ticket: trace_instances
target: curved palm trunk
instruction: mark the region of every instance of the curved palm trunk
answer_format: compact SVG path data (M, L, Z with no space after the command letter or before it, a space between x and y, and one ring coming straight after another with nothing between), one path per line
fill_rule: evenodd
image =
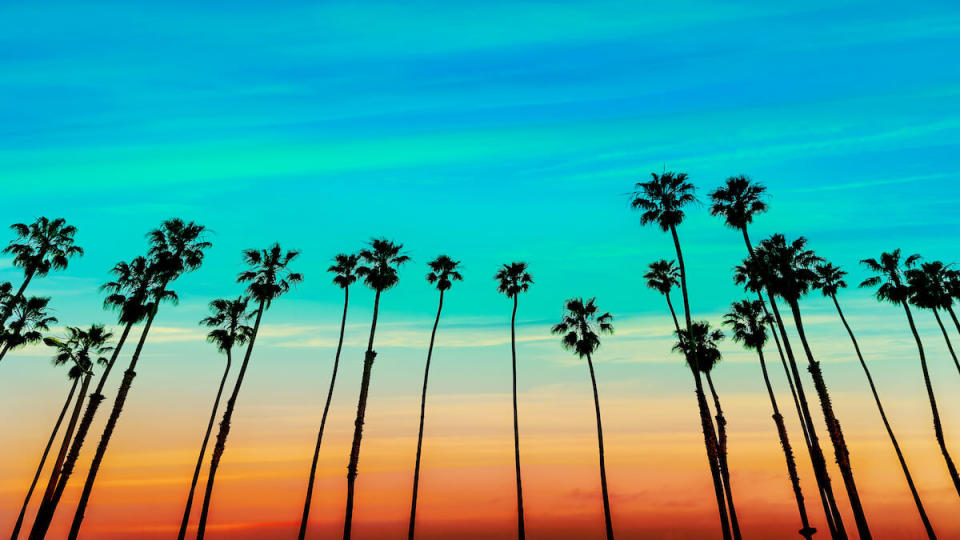
M309 476L303 512L298 535L298 540L304 540L307 529L318 460L325 424L331 401L338 370L339 361L343 343L349 298L349 288L345 287L344 305L337 349L330 383L322 416Z
M525 521L524 517L521 474L519 440L517 395L517 371L515 329L515 324L518 301L517 295L514 295L513 300L514 300L511 318L511 342L512 364L512 390L513 418L515 453L515 464L517 495L518 517L518 536L519 540L525 540Z
M226 354L227 360L224 372L221 379L212 409L193 474L183 516L178 534L178 540L184 540L189 522L195 491L202 466L202 462L212 429L226 380L231 367L232 361L231 349L227 349Z
M357 474L360 449L362 438L362 429L365 417L372 368L376 355L373 346L378 315L380 297L382 291L376 290L374 308L368 346L366 351L355 425L347 476L347 496L344 527L343 540L349 540L351 536L355 493L355 482Z
M35 274L35 270L29 270L25 276L25 278L17 292L12 297L7 309L3 310L0 314L0 327L2 327L11 314L13 309L16 304L24 295L24 293L28 285L31 281ZM2 359L2 354L0 354L0 359Z
M884 410L871 374L863 357L857 341L842 311L835 295L830 295L837 310L840 318L850 338L866 377L883 423L896 453L913 498L928 536L931 540L936 538L932 525L928 518L897 440L893 432Z
M723 413L718 394L715 389L710 372L706 372L705 374L713 399L716 412L717 432L718 437L719 463L722 477L723 477L727 506L729 511L734 538L738 540L741 538L737 516L733 499L732 489L727 458L727 450L726 421Z
M255 342L264 310L265 302L261 299L257 312L253 329L233 391L227 402L223 418L220 424L211 460L201 513L198 525L197 540L202 540L204 537L216 474L223 454L225 450L225 445L230 429L233 412L239 395Z
M17 540L19 535L28 505L43 469L47 457L71 402L75 393L80 379L73 379L68 395L65 401L46 445L22 506L11 537L12 540Z
M4 358L10 347L10 345L9 344L5 344L0 351L0 361ZM3 326L1 325L0 325L1 328Z
M587 354L587 360L590 373L594 399L597 424L599 455L601 486L603 501L606 532L606 536L607 540L614 540L614 537L607 485L605 463L603 438L602 425L598 392L591 355Z
M948 305L946 308L951 317L952 320L956 328L958 333L960 333L960 321L957 317L952 307Z
M423 434L425 414L425 404L429 372L436 333L443 305L443 299L444 291L441 290L436 318L432 330L428 350L421 397L420 418L415 465L412 499L408 533L409 540L413 540L415 535L415 526L420 469Z
M871 535L855 482L849 457L849 453L840 424L835 415L829 393L822 375L819 363L814 358L806 338L798 303L795 299L787 300L790 305L797 331L809 364L808 369L812 376L827 426L835 452L835 457L841 473L861 540L870 539Z
M950 476L958 495L960 495L960 476L947 448L945 441L939 412L931 382L921 339L916 328L915 323L908 305L906 302L901 302L905 311L911 331L915 339L919 354L924 381L932 413L935 436L944 459Z
M960 363L954 350L948 334L937 309L935 308L932 310L941 331L945 340L947 347L952 358L959 373L960 371Z

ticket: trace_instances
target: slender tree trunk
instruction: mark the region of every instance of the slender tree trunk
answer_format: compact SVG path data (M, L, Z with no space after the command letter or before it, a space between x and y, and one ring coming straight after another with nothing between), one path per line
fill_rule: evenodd
M25 514L31 498L40 476L47 457L55 439L67 411L75 393L80 379L73 379L68 395L60 412L42 455L34 476L27 493L10 539L17 540L21 528L24 520Z
M958 320L957 316L954 311L952 307L948 305L946 309L950 315L953 322L956 328L958 333L960 333L960 320Z
M368 394L373 364L376 356L373 346L378 315L380 296L382 291L376 290L374 308L368 346L366 351L355 425L347 476L347 497L345 513L343 540L349 540L351 537L355 490L355 482L358 471L358 465L360 449L362 438L362 430L365 417Z
M10 347L10 345L9 344L5 344L0 351L0 361L4 358Z
M221 379L212 409L193 474L184 512L178 534L178 540L184 540L188 526L196 487L202 467L202 463L215 419L226 380L230 370L232 362L232 351L228 348L226 351L227 360L224 372Z
M344 305L338 343L329 387L322 415L308 481L306 496L297 540L304 540L308 525L308 521L317 469L318 460L325 424L330 406L338 369L340 355L344 339L346 318L349 299L349 287L344 287Z
M225 445L230 429L233 412L241 389L260 325L265 307L265 301L261 300L258 307L254 325L241 367L231 395L227 402L223 418L220 424L212 456L206 484L204 498L198 525L197 540L202 540L204 537L216 474L223 454L225 450Z
M940 328L946 343L947 347L957 369L960 373L960 362L952 346L949 336L940 316L938 311L935 307L932 311Z
M704 393L699 368L696 364L691 367L694 379L698 404L708 461L713 481L723 536L724 540L731 540L731 532L729 519L725 503L723 482L719 465L719 453L716 434L709 412L709 408ZM692 321L687 288L685 267L678 237L675 226L670 228L675 247L681 278L681 289L685 312L685 318L687 333L692 336ZM694 363L697 364L698 353L696 343L691 339Z
M421 458L422 444L425 414L425 404L429 372L435 338L443 304L443 299L444 291L441 290L435 321L432 330L428 350L421 397L420 418L415 465L413 489L410 517L408 531L408 536L409 540L413 540L415 535L415 527L417 503Z
M742 538L739 528L739 524L734 504L729 470L727 456L727 450L726 421L722 409L719 398L714 386L709 370L705 375L715 404L719 453L719 464L724 483L724 488L727 505L730 516L734 539L739 540Z
M594 398L597 424L601 488L603 500L606 531L606 536L607 540L614 540L614 537L610 507L607 484L605 463L602 425L598 392L594 370L591 355L587 353L587 360L589 368Z
M516 293L513 297L513 308L511 318L511 342L512 364L512 378L513 420L515 455L515 464L517 495L518 519L518 536L519 540L525 540L525 520L524 516L520 459L517 395L517 369L516 352L515 325L518 302Z
M13 296L6 309L2 310L0 313L0 328L2 328L11 314L18 301L23 298L25 290L35 274L35 270L31 270L26 273L25 278L17 292ZM2 359L2 354L0 354L0 359Z
M922 342L917 330L912 314L906 302L901 302L905 311L911 331L915 339L919 354L924 381L932 413L935 436L944 459L951 479L958 494L960 497L960 476L947 448L946 445L939 412L930 378Z

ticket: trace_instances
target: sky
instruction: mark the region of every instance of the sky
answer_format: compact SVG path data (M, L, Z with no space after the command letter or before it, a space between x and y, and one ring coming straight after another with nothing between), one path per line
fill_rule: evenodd
M464 280L446 294L430 378L418 528L424 538L505 538L514 531L508 299L498 294L492 276L503 262L528 261L535 282L518 308L519 413L528 531L531 538L601 538L603 534L591 389L587 367L548 333L567 297L592 297L614 315L616 331L595 354L615 527L626 538L694 538L716 534L716 523L689 373L670 348L672 327L663 297L645 288L641 275L649 261L675 257L669 235L641 225L627 198L635 183L666 169L688 173L702 200L728 176L745 174L768 186L770 210L750 230L755 241L776 232L808 238L811 248L850 273L840 300L861 342L935 527L941 536L960 535L957 504L933 438L916 352L901 311L855 287L866 275L857 261L896 248L949 262L956 259L958 186L960 8L949 2L600 2L322 2L4 3L0 8L0 208L7 223L59 216L78 227L77 242L87 252L67 269L30 283L29 294L49 296L60 325L116 324L97 289L115 263L144 253L146 232L172 216L204 224L213 245L200 269L176 281L180 304L163 307L147 342L133 389L103 467L84 525L84 538L169 537L176 530L196 455L224 363L197 324L213 298L237 296L242 249L280 245L302 252L294 265L306 280L268 310L240 398L211 513L211 538L288 538L295 530L332 363L343 299L325 271L334 254L356 251L374 236L401 242L411 259L382 301L359 481L355 532L359 538L396 537L406 531L423 367L438 294L424 279L428 261L442 252L462 262ZM858 363L831 303L813 294L802 303L812 348L823 369L848 441L865 509L878 537L909 537L923 532ZM799 526L756 356L728 340L714 377L727 415L733 488L745 535L789 537ZM0 468L0 525L11 526L67 389L64 370L51 367L49 350L32 347L10 353L0 365L0 406L5 412ZM344 350L320 464L311 535L335 534L342 524L346 464L373 295L359 286L352 290ZM689 274L691 313L716 325L743 291L731 281L731 268L745 256L742 239L694 204L679 231ZM917 313L950 446L960 453L960 380L932 314ZM796 447L801 437L781 369L772 363L772 377ZM797 452L812 522L825 532L807 456ZM67 491L53 530L68 526L81 481ZM0 257L0 279L18 284L23 276ZM116 373L107 384L109 404L120 381ZM86 448L78 470L85 474L92 449Z

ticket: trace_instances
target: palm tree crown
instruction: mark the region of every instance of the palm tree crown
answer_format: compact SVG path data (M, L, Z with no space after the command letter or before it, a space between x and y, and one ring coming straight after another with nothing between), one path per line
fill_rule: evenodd
M879 300L895 303L902 303L910 297L910 291L905 279L905 271L914 267L916 262L920 259L919 255L914 254L901 261L901 250L896 248L893 252L883 252L879 259L872 258L861 260L861 264L876 274L860 283L860 287L879 286L875 294Z
M643 276L648 287L665 295L669 293L674 286L679 286L680 282L680 272L674 261L668 261L664 259L660 259L649 264L649 269Z
M392 242L384 238L371 239L368 248L363 249L358 253L364 264L356 268L356 274L364 279L366 285L376 291L383 291L391 288L399 282L398 271L399 266L409 261L409 257L400 253L403 248L402 244Z
M600 345L600 334L613 334L612 316L608 311L598 315L598 310L594 298L585 301L581 298L573 298L566 301L564 305L564 313L560 322L552 327L551 332L558 335L562 335L562 345L564 349L572 351L581 358L592 354Z
M18 223L11 226L18 238L10 242L3 252L14 255L13 265L22 268L26 274L33 274L44 277L51 269L66 269L70 257L83 254L83 249L73 244L76 227L67 224L63 218L49 219L42 216L29 225Z
M796 301L808 292L817 278L814 267L824 261L812 251L806 248L807 239L800 237L788 244L782 234L776 234L760 242L754 251L754 255L745 260L743 266L747 271L747 275L761 276L771 291L789 301ZM742 275L735 279L744 280Z
M66 337L62 340L57 338L49 337L43 339L44 343L56 349L54 360L54 365L62 365L70 362L84 373L90 374L93 365L102 365L109 362L105 355L114 349L108 344L113 334L105 330L103 325L93 324L87 330L77 327L66 327Z
M516 297L519 293L527 291L533 282L532 276L527 271L528 265L524 262L513 262L502 266L495 275L494 279L498 280L498 291L510 298Z
M732 339L736 342L741 343L746 347L756 350L762 349L769 337L766 331L766 326L772 321L772 317L765 312L762 300L742 300L732 304L730 310L724 317L724 324L730 327L732 331Z
M163 285L157 281L158 274L147 259L141 256L135 258L128 263L124 262L117 263L111 271L115 279L101 286L101 290L109 293L104 302L104 307L117 310L119 322L123 324L135 324L143 320L148 314L148 306L150 298L159 294L158 288Z
M453 281L462 281L462 275L456 270L461 261L455 261L446 255L440 255L428 264L431 270L426 277L427 281L432 284L436 284L437 290L444 291L450 289Z
M356 270L361 256L354 254L339 254L335 256L334 264L329 267L327 271L335 274L333 282L341 288L345 289L354 283L358 277Z
M665 172L661 174L651 173L652 180L645 182L637 182L635 191L630 195L630 203L632 208L642 211L641 224L645 225L656 222L662 230L666 231L680 224L684 217L683 207L697 200L694 193L695 189L692 183L688 182L686 173Z
M204 250L210 247L211 243L204 240L205 227L193 222L186 222L178 218L173 218L163 222L160 228L153 230L147 235L151 243L149 254L151 258L151 265L158 274L159 282L171 281L177 278L180 274L197 269L203 262Z
M814 289L819 289L825 297L834 297L839 289L848 287L843 278L847 273L839 267L827 262L815 265L814 270L816 276L811 285Z
M251 299L259 303L264 303L268 309L272 300L289 291L292 285L302 282L303 274L292 272L288 269L289 263L300 254L295 250L284 252L277 242L269 248L261 250L249 249L244 251L243 256L250 269L238 274L237 282L248 283L247 291Z
M220 351L227 352L236 345L244 345L252 335L253 330L250 326L242 324L253 315L247 312L248 298L242 296L235 299L217 299L210 302L209 306L213 314L200 320L201 325L213 328L207 335L207 341L216 345Z
M752 222L754 216L767 211L768 207L763 198L766 191L766 187L758 183L753 182L746 176L741 175L728 178L723 186L713 191L710 196L712 202L710 210L711 215L723 217L726 224L734 229L742 229Z
M688 366L693 367L690 358L694 350L698 353L697 366L700 371L706 373L712 371L713 367L721 360L721 354L718 345L720 341L724 339L724 333L718 329L711 330L709 323L705 321L694 321L691 327L694 349L690 345L689 334L685 328L674 332L678 339L677 343L672 347L672 351L684 354Z
M919 307L930 309L948 309L953 302L948 286L952 269L940 261L924 262L917 268L912 268L906 271L906 278L910 294L910 302Z
M57 322L56 318L49 315L48 310L49 297L28 297L12 301L12 308L8 322L0 335L0 340L7 349L14 349L29 344L39 342L42 338L42 332L48 331L50 325Z

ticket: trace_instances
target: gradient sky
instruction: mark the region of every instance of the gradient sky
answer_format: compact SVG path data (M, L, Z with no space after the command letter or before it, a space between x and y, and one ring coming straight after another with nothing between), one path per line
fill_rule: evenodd
M400 286L384 295L358 488L357 534L364 538L399 536L405 531L423 364L437 293L425 282L426 262L442 252L462 261L464 278L447 296L431 376L420 512L423 537L502 538L513 532L512 453L509 393L509 301L496 293L492 276L501 262L527 260L536 283L519 301L520 416L530 538L601 538L602 528L589 374L548 332L567 296L592 296L616 317L617 335L606 340L596 359L605 424L615 526L625 537L686 538L715 533L716 522L688 373L669 351L671 326L663 299L645 288L640 277L647 262L674 254L668 236L641 225L625 200L634 183L664 169L686 171L704 196L728 176L746 173L769 187L771 209L752 229L755 240L774 232L807 236L813 249L863 279L857 260L895 248L953 261L960 229L958 181L960 9L952 2L804 2L798 7L765 2L215 2L170 2L132 6L126 2L0 4L0 208L7 223L61 215L80 229L76 239L88 252L62 272L32 283L30 293L49 295L62 324L113 323L97 290L113 264L144 252L144 232L175 215L209 226L213 246L202 269L175 282L181 305L162 308L140 364L138 378L101 473L84 528L84 538L169 537L175 529L223 361L196 326L211 298L239 294L240 250L276 242L303 252L296 264L307 280L268 311L238 408L217 486L210 538L287 538L294 530L332 360L342 296L324 271L331 257L382 235L403 243L414 261L402 270ZM933 440L914 346L899 310L875 303L867 291L849 290L840 297L860 338L939 534L960 535L960 513ZM907 537L923 531L851 350L830 304L813 295L803 303L813 347L833 392L868 515L886 537ZM755 356L728 342L715 378L727 408L734 488L744 529L753 536L792 536L799 526ZM0 367L0 406L5 414L0 480L0 525L11 525L65 391L64 373L50 367L48 350L29 348L7 356ZM314 501L314 534L337 531L342 521L344 473L373 294L358 288L351 303L347 339ZM693 315L717 323L725 307L744 296L730 281L730 268L744 256L742 241L699 206L679 229L688 263ZM960 382L931 315L919 314L950 444L960 454ZM797 452L814 525L825 531L806 454ZM772 370L795 445L801 440L781 370ZM69 523L79 478L58 513L57 530ZM0 278L19 283L20 273L0 258ZM119 377L107 384L112 399Z

